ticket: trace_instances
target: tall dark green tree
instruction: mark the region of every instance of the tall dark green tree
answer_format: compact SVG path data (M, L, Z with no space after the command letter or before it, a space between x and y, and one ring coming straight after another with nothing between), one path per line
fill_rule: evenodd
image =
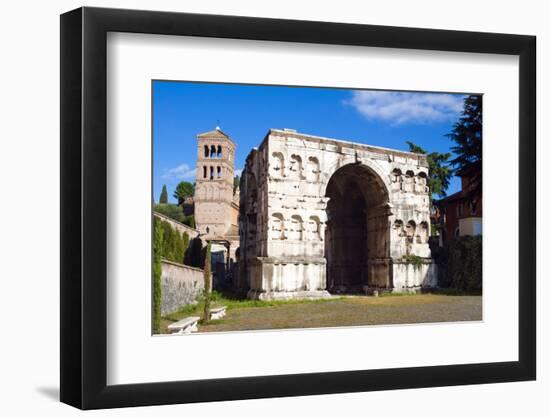
M237 189L239 188L240 180L240 175L239 177L238 175L234 177L233 186L233 194L235 194Z
M163 185L163 187L160 195L159 202L161 204L167 204L168 202L168 195L166 185Z
M449 164L449 158L451 157L451 153L445 153L433 152L429 153L421 147L408 140L407 142L410 152L427 155L427 160L429 168L429 176L427 182L431 192L430 196L434 194L440 197L446 197L446 191L449 186L449 182L452 175L452 170Z
M203 271L204 275L204 302L203 323L207 324L210 320L210 309L212 289L211 259L211 246L210 241L207 245L206 250L204 262L204 267Z
M181 181L177 186L173 194L173 198L177 199L179 205L180 205L184 202L185 198L190 197L194 195L194 184L191 183L186 181Z
M463 110L460 119L455 123L451 132L445 135L457 144L450 149L458 156L450 161L458 175L467 175L470 180L470 192L477 193L481 192L482 180L482 96L478 95L469 95L464 99Z

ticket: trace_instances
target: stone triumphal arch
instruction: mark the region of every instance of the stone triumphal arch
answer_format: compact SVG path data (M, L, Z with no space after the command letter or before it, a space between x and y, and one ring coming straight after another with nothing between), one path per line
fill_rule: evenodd
M353 293L377 290L408 291L436 285L436 274L428 243L430 223L429 212L428 168L426 156L417 154L299 133L289 129L281 130L271 129L261 144L248 155L241 179L239 223L240 243L240 265L237 285L248 292L248 297L265 299L280 298L324 297L334 293Z

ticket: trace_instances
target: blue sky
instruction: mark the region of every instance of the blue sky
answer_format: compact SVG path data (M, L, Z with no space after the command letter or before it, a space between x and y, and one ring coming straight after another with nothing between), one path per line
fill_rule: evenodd
M170 202L175 202L172 196L173 190L181 180L194 181L196 157L196 134L214 129L217 125L237 143L235 170L242 169L247 155L253 147L258 146L270 128L291 128L303 133L340 139L403 150L409 150L405 142L409 140L429 151L449 152L452 143L446 136L461 113L463 94L392 92L361 90L228 84L193 83L187 82L153 81L153 112L154 170L153 177L154 197L157 202L163 184L167 185ZM460 189L460 180L454 177L447 192L449 196Z

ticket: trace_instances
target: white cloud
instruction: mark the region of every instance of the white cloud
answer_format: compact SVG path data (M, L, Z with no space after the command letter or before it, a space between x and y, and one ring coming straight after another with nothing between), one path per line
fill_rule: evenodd
M164 179L173 179L177 180L194 179L196 174L195 168L190 168L187 164L183 163L174 168L166 169L163 173L161 177Z
M383 91L354 91L351 99L344 101L345 104L353 106L357 111L368 119L376 119L393 122L393 124L409 123L424 123L437 122L457 119L462 109L464 96L456 94L430 93L387 92Z
M234 175L237 176L241 176L243 170L241 169L237 169L234 171Z

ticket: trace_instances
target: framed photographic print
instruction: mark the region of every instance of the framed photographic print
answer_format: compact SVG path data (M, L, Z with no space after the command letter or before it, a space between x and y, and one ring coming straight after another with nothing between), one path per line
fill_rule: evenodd
M536 374L535 259L535 37L526 36L228 16L90 8L83 8L61 15L61 401L85 409L533 380Z

